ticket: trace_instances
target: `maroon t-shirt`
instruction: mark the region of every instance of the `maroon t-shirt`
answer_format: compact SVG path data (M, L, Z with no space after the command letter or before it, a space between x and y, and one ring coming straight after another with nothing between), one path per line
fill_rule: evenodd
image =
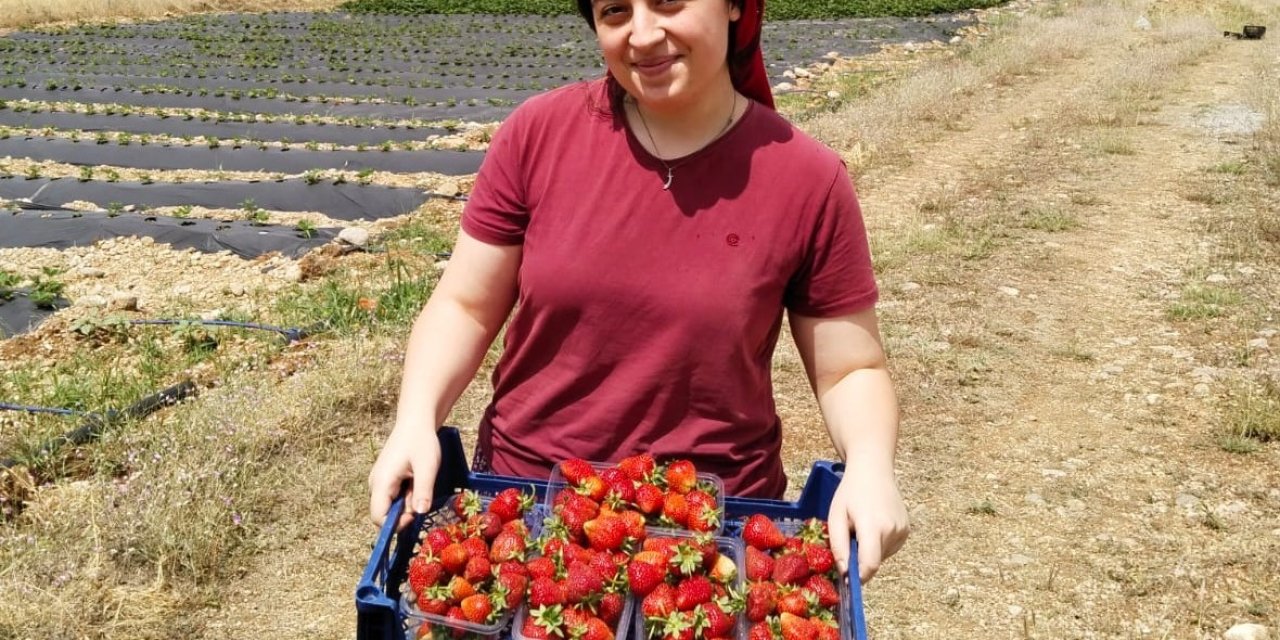
M668 163L676 168L670 191L663 190L667 169L643 148L620 114L611 115L602 80L571 85L527 100L507 119L494 137L461 220L464 232L481 241L501 245L523 244L517 305L505 336L504 352L493 375L494 397L481 422L476 467L503 474L546 478L554 462L574 456L609 462L637 452L692 459L700 469L721 475L731 496L780 497L787 486L780 455L781 427L772 395L771 362L785 308L810 316L833 316L865 309L875 304L877 294L863 223L850 179L839 156L755 102L723 136L695 154Z

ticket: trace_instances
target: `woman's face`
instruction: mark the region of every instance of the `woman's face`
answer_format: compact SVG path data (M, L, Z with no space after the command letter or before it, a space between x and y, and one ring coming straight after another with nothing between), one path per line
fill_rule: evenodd
M594 0L592 4L598 41L607 66L621 86L642 105L651 110L672 111L691 106L708 97L728 95L718 81L728 82L727 52L729 23L740 18L739 9L728 0Z

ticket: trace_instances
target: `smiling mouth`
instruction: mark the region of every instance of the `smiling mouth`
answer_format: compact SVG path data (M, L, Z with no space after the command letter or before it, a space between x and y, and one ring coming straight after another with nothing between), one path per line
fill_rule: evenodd
M668 56L664 57L646 60L633 63L633 67L642 74L649 75L653 75L662 73L669 69L679 57L677 56Z

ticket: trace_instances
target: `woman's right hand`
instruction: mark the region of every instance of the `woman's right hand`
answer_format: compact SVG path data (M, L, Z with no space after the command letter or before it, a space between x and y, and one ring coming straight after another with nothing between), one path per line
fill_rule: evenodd
M389 436L371 470L368 480L370 491L370 518L375 525L381 527L387 517L390 506L398 495L404 479L412 479L412 485L405 498L405 507L396 526L397 532L411 522L415 513L425 513L430 509L434 484L441 460L441 455L438 437L434 429L398 425Z

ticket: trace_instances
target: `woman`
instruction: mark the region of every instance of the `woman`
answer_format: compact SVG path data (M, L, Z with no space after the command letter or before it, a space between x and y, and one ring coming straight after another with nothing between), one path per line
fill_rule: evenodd
M775 114L759 48L760 0L579 0L578 7L596 33L609 76L558 89L526 101L502 124L479 173L449 266L414 326L408 348L396 425L370 474L371 518L380 524L403 479L414 478L408 504L418 513L428 509L440 454L435 434L510 314L503 355L493 375L495 395L482 420L475 467L496 473L545 478L553 462L572 457L609 460L640 451L691 458L701 469L720 474L730 494L778 498L787 486L781 463L781 425L773 404L770 365L784 310L836 449L848 465L829 512L833 549L844 572L851 529L860 541L857 569L865 582L906 539L907 516L893 473L898 411L878 333L874 305L877 295L865 235L852 185L840 158Z

